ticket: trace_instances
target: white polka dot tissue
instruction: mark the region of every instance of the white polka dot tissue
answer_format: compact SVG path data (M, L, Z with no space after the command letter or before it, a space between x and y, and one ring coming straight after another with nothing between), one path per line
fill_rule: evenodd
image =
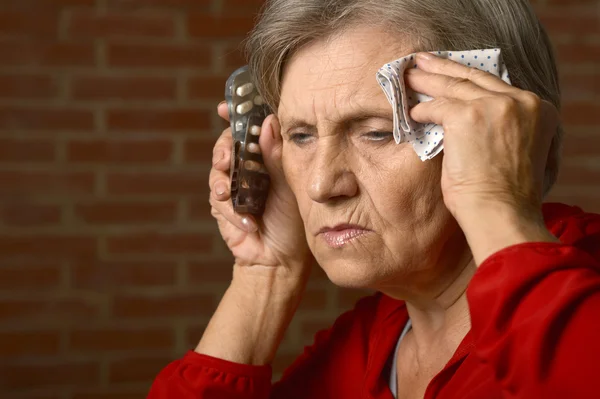
M394 128L394 136L396 143L407 142L412 143L414 149L422 161L432 159L443 150L443 143L444 131L442 126L434 124L423 124L415 122L410 118L409 110L417 104L432 100L432 98L421 93L416 93L405 85L404 74L407 68L417 68L415 52L385 65L377 72L377 79L393 108ZM441 58L450 59L464 65L482 70L497 76L511 85L507 68L503 63L500 49L486 49L484 50L458 51L435 51L431 53Z

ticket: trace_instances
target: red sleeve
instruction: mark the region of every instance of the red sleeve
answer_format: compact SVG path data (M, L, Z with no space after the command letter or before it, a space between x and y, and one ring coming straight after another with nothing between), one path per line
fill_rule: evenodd
M600 361L600 260L597 255L572 245L548 243L528 243L511 247L494 254L482 264L471 282L467 293L472 319L472 335L475 342L475 354L492 369L495 378L503 389L504 398L591 398L600 396L600 377L597 372ZM600 251L600 234L596 233L584 239L586 248L594 240L596 251Z
M231 399L261 399L268 398L271 387L271 378L272 372L270 366L253 366L234 363L189 351L183 358L172 363L162 370L155 380L148 395L148 399L192 399L208 398Z
M281 380L272 386L271 381L272 373L271 366L254 366L235 363L196 353L191 351L182 359L172 363L162 370L155 380L148 396L149 399L202 399L206 398L233 399L280 399L330 397L324 394L333 380L331 372L341 373L343 369L337 362L345 362L344 356L353 356L353 345L348 345L348 341L367 340L367 330L374 313L373 309L381 295L377 294L360 300L354 309L341 315L330 329L317 333L314 344L306 349L285 372ZM346 362L350 368L358 363Z

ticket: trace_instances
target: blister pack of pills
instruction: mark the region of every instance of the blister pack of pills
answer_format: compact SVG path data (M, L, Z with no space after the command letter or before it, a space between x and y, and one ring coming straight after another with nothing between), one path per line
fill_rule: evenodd
M233 144L230 170L231 190L231 197L234 210L239 213L247 213L259 216L263 213L268 193L270 182L270 178L265 167L259 144L259 139L264 119L271 113L256 89L247 66L245 66L235 71L226 82L225 97L227 101L233 140Z

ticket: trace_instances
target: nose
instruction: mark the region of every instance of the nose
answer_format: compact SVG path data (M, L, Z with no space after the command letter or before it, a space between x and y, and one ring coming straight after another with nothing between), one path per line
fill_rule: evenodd
M355 175L352 170L352 159L347 149L343 149L331 143L320 145L315 154L311 162L308 192L311 199L316 202L323 203L333 200L337 200L354 197L358 191L358 186Z

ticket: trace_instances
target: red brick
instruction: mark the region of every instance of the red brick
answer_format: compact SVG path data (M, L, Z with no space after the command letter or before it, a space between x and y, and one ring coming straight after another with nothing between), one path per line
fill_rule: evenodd
M45 131L60 130L92 130L94 127L93 111L74 109L57 108L23 107L2 107L0 110L0 129L21 131L22 130L41 130Z
M568 131L564 141L563 158L566 159L570 158L587 157L591 158L596 157L600 154L600 136L594 131L581 132L577 131Z
M11 395L11 399L63 399L64 397L60 392L56 393L46 392L39 392L37 391L33 392L30 390L25 390L24 393Z
M6 203L0 206L0 219L6 226L34 226L58 224L61 220L62 211L60 205L41 205L22 203Z
M549 5L566 5L570 6L581 5L597 5L597 0L546 0L546 4Z
M548 198L546 202L558 202L581 207L584 211L594 213L600 213L600 195L592 196L593 195L574 194L572 188L568 187L566 190L556 189Z
M212 76L210 77L198 77L190 78L188 86L189 97L193 99L211 100L220 101L224 99L225 85L228 76Z
M567 43L563 44L559 44L556 46L559 64L564 65L592 64L596 65L600 63L600 44L582 43L572 44L574 43Z
M329 281L329 279L327 275L323 269L319 266L316 264L314 264L311 270L310 279L310 280L315 281Z
M92 7L96 5L96 0L3 0L0 3L0 9L15 11L33 11L37 12L42 11L54 11L69 7Z
M600 168L596 167L581 165L575 165L564 162L559 173L558 184L562 186L588 186L592 185L596 182L600 182Z
M85 386L98 383L99 379L99 365L94 362L48 362L41 364L13 364L0 366L0 373L3 377L3 388L8 389L22 389L34 387L66 385L75 386Z
M274 376L281 373L291 365L298 357L300 353L287 353L279 351L276 355L272 364L272 368Z
M0 98L19 99L49 98L56 97L58 91L57 81L51 76L47 75L33 74L28 75L22 74L4 74L0 76Z
M186 141L184 149L185 158L186 162L195 163L201 163L209 165L212 163L213 152L213 148L217 140L216 138L210 137L203 137L198 139L191 139Z
M563 122L568 126L581 126L600 125L600 104L596 104L587 102L571 102L564 104L562 110Z
M315 335L320 331L328 329L332 326L335 320L331 320L323 318L319 319L314 319L302 320L300 324L300 332L302 339L302 345L309 345L313 343Z
M373 292L366 290L351 289L335 288L339 291L337 292L338 304L338 308L345 310L354 308L358 300L362 298L373 294Z
M246 6L249 7L253 7L257 8L262 5L265 1L266 0L225 0L225 3L224 8L242 7Z
M206 221L213 220L211 213L211 208L209 203L208 194L206 197L196 198L190 199L188 203L188 216L190 220L197 221Z
M223 58L225 65L229 71L226 72L232 73L236 69L248 63L245 58L242 49L239 45L234 47L230 47L225 50Z
M91 256L95 255L96 251L96 242L95 238L78 235L0 235L0 257L17 256L38 256L42 257L55 256L68 257Z
M60 283L61 276L60 265L58 262L52 263L49 262L40 264L36 262L35 266L24 263L16 265L4 265L0 270L0 289L5 291L18 290L26 291L31 290L39 291L55 289Z
M174 360L173 359L165 356L159 357L154 357L132 358L114 361L109 364L109 382L117 384L120 383L127 383L142 382L151 384L161 370Z
M10 36L31 37L39 37L46 38L56 37L58 32L58 14L54 12L33 13L31 12L14 12L0 11L0 35Z
M6 299L0 301L0 320L14 322L28 320L50 320L55 322L61 320L68 320L72 321L79 320L87 320L98 316L99 310L97 306L83 299L76 299L63 299L51 300L47 299L33 300L10 300Z
M123 8L134 8L163 7L167 7L177 9L184 7L187 8L205 8L212 4L212 0L108 0L109 6Z
M170 349L174 343L174 333L168 328L145 328L98 328L94 329L86 328L77 328L70 333L69 340L69 348L74 351L81 352L96 352L105 353L111 351L145 350L160 349Z
M600 92L600 74L576 74L572 73L570 74L563 74L561 77L561 88L563 100L572 101L591 99L596 98Z
M192 131L205 130L210 128L210 117L208 112L195 109L178 108L173 110L158 109L118 110L112 110L108 112L108 125L110 129L124 131Z
M178 68L182 67L197 68L209 67L211 60L211 54L210 49L207 45L185 44L117 44L115 43L108 46L108 57L110 66L117 67L134 67L149 68L153 67L168 68Z
M93 43L89 42L85 43L81 43L45 41L13 40L0 40L0 65L7 66L53 66L57 67L62 66L66 67L89 66L93 66L95 62L95 51Z
M0 162L30 163L31 162L47 162L55 160L55 143L49 140L28 140L0 138Z
M59 194L63 196L68 196L94 193L95 179L94 174L86 172L38 172L16 171L0 171L0 194L23 195L46 195Z
M73 284L74 288L91 289L98 291L110 291L117 290L124 287L140 287L169 286L175 284L176 274L176 264L171 262L163 262L149 261L139 262L91 261L74 265L72 271Z
M188 326L186 330L186 344L187 348L193 350L198 344L203 335L205 330L207 326L206 324L201 324L199 325Z
M75 214L78 219L90 224L123 224L166 223L173 222L176 217L177 204L174 202L116 202L98 202L87 204L80 204L75 207Z
M146 397L148 394L149 386L144 388L138 387L128 387L115 386L108 388L89 388L77 391L70 396L71 399L138 399Z
M188 254L193 253L200 254L204 254L208 252L212 249L213 238L211 234L193 233L140 233L120 236L112 236L107 238L107 248L110 253L117 254L137 254L141 253L146 254Z
M172 142L165 140L141 140L101 140L69 141L67 149L67 158L69 162L86 163L165 163L170 161L173 148Z
M188 277L187 282L191 284L216 283L231 283L232 278L234 259L226 259L224 260L209 260L197 262L189 262L188 267Z
M216 305L213 297L209 294L173 294L148 296L117 296L114 300L112 310L112 314L117 317L128 318L149 318L154 319L161 318L169 318L189 316L196 317L207 315L207 312L213 313Z
M243 37L254 27L254 15L250 14L227 16L212 16L204 13L196 14L189 14L187 19L188 33L191 37L210 38L220 38Z
M67 30L68 34L74 38L89 37L101 38L106 37L165 37L172 37L175 32L174 20L172 16L166 15L159 15L107 14L99 14L87 11L74 12L71 16Z
M159 172L153 173L149 172L113 173L108 174L107 179L107 189L110 194L177 194L186 195L202 193L206 193L208 199L208 172L204 173L184 171L179 172Z
M326 289L322 288L308 287L303 295L300 307L307 310L321 310L326 308L328 302Z
M60 336L59 332L53 331L21 331L17 332L0 332L0 357L17 356L36 356L57 354L60 348Z
M595 10L590 10L586 12L585 10L576 10L569 8L563 8L559 9L543 9L535 12L542 23L552 35L573 35L582 36L600 33L600 18L598 14Z
M106 100L110 99L127 100L167 100L176 98L176 79L167 77L119 77L97 76L75 77L72 82L72 97L79 100Z

